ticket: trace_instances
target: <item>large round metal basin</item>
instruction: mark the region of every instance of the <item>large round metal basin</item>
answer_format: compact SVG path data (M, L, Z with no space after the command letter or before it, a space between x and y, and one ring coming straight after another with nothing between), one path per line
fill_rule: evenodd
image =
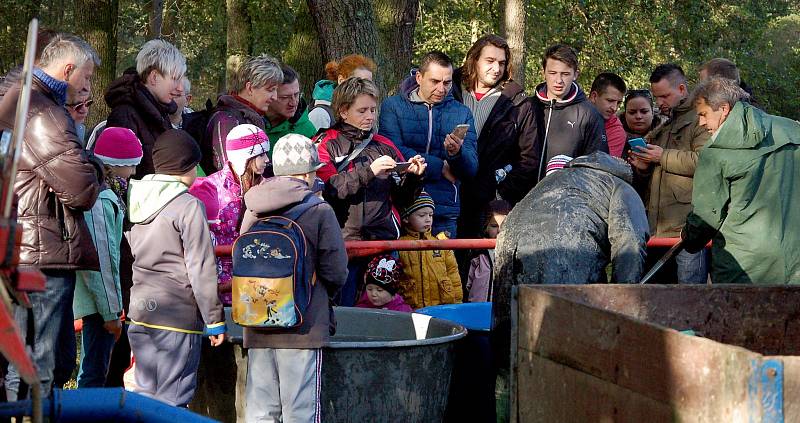
M447 405L454 359L454 342L466 336L467 331L462 325L422 314L336 306L337 333L323 349L321 398L323 422L330 422L442 422ZM226 310L229 341L242 344L242 328L231 321L229 310ZM233 421L236 417L215 415L223 421ZM198 409L208 412L207 404L198 404ZM216 403L223 399L216 395L210 395ZM225 402L234 401L226 397ZM244 392L240 385L237 390ZM240 378L238 384L245 382Z
M466 330L462 325L420 314L357 308L336 308L337 332L323 352L322 381L323 422L439 422L443 419L449 393L454 351L454 341L466 336Z

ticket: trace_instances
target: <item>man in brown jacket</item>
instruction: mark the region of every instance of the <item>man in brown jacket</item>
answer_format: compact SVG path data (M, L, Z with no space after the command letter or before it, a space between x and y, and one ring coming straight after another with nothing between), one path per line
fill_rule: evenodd
M652 131L647 137L647 149L632 153L630 160L639 177L649 178L649 188L644 197L647 210L651 234L656 237L679 237L691 208L693 178L699 151L709 139L709 133L699 126L695 109L688 99L689 94L688 85L682 69L674 64L663 64L656 67L650 78L652 92L662 115L670 117L666 123ZM704 251L692 254L682 250L676 257L678 283L705 283L707 279L707 265Z
M82 213L92 207L99 193L103 173L101 164L87 158L77 138L74 122L65 108L65 104L74 104L91 93L91 80L95 67L100 64L97 54L89 44L76 36L58 33L54 35L43 49L34 71L31 99L14 190L18 198L17 221L22 233L20 252L20 267L39 268L46 277L45 292L29 293L32 309L15 308L15 319L25 338L30 315L34 321L34 347L32 357L38 370L43 396L49 395L57 361L57 355L67 354L73 357L69 366L74 366L75 344L72 307L76 270L99 270L97 254ZM8 87L0 102L0 130L14 127L17 102L21 92L20 82ZM13 366L9 366L6 384L8 399L14 401L19 395L19 374Z

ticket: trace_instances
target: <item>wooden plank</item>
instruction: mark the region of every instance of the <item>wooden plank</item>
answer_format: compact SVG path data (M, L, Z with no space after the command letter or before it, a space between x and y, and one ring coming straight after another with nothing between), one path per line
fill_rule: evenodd
M760 359L760 355L738 347L725 345L703 338L684 335L672 330L572 301L542 290L527 286L519 289L518 355L528 352L647 397L655 401L673 406L677 415L715 418L719 421L733 421L747 415L747 383L752 359ZM525 382L518 380L520 386Z
M540 286L536 288L582 303L679 330L692 329L706 337L722 343L739 346L764 355L800 355L800 302L800 286L690 285L654 285L650 286L630 285L598 285Z
M670 406L645 396L555 362L540 357L530 352L526 352L520 355L519 366L520 380L519 391L521 397L517 398L519 422L559 422L563 423L608 422L630 423L649 422L668 422L677 420Z

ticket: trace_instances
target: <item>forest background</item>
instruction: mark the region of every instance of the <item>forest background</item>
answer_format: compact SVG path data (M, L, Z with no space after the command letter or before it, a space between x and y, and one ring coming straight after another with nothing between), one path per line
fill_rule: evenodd
M309 99L314 82L324 77L324 63L350 53L361 53L374 58L378 64L377 81L386 94L391 94L416 61L428 50L439 49L450 55L460 65L470 45L484 33L496 33L509 39L515 55L515 79L522 82L529 94L541 79L541 55L548 45L563 41L577 49L581 62L580 84L586 89L596 74L607 70L620 74L632 89L649 87L647 80L652 69L659 63L674 62L683 66L692 82L696 79L698 67L709 58L726 57L739 64L743 79L752 87L758 100L770 113L800 119L800 0L695 1L691 0L471 0L6 0L0 18L0 75L21 62L27 22L36 15L43 27L76 33L87 39L99 52L103 63L94 81L94 99L102 99L102 91L129 66L133 66L138 49L146 40L160 36L176 44L187 57L195 110L225 90L226 75L247 54L270 53L299 71L305 99ZM97 101L88 120L90 125L104 119L108 112L103 101Z

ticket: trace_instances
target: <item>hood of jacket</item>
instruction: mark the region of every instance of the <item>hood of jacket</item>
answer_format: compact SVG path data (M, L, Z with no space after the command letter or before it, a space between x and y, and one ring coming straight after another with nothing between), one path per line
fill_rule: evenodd
M290 206L302 202L311 191L308 185L305 181L290 177L280 176L266 179L259 185L249 190L244 196L247 209L258 215L270 213L283 210Z
M572 168L579 167L590 168L606 172L619 178L632 185L633 175L631 167L628 163L621 159L610 155L606 153L597 151L588 155L579 157L574 159L567 164L564 168Z
M121 105L129 105L137 109L142 113L144 118L151 118L157 121L162 120L165 115L173 114L177 109L177 105L173 100L168 104L160 103L149 91L142 83L135 69L136 68L128 68L121 77L111 83L104 94L104 98L108 106L112 109Z
M404 79L400 84L399 91L402 97L408 101L414 103L420 103L414 101L410 98L413 91L420 87L416 80L416 75L419 69L412 69L409 76ZM451 101L455 101L452 87L441 102L434 105L433 107L439 107L446 104ZM454 78L454 84L456 83Z
M547 106L552 104L554 109L563 109L570 106L581 103L587 100L585 93L577 83L573 82L570 91L563 99L554 101L547 97L547 90L546 83L542 83L537 86L535 92L536 98L542 103Z
M166 175L154 174L147 175L140 180L132 179L129 184L128 194L129 214L130 222L136 224L145 224L149 223L153 220L160 210L164 208L168 203L183 193L188 191L188 187L181 182L178 177Z
M331 102L332 98L333 92L337 84L333 81L329 80L321 80L316 83L312 92L312 98L315 100L321 100Z
M769 115L752 105L739 101L735 105L726 119L705 147L711 147L723 149L752 149L756 147L766 147L766 151L772 151L787 144L800 144L800 133L792 129L794 121Z

